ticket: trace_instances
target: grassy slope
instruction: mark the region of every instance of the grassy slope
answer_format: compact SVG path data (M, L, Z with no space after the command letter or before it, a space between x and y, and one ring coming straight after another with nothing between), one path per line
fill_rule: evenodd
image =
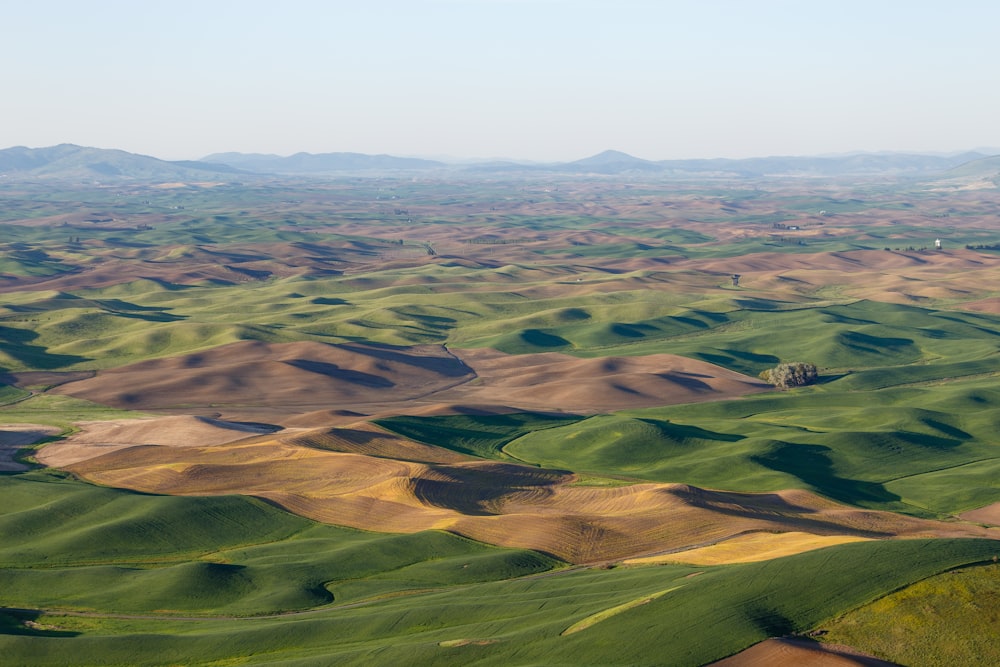
M577 422L580 418L528 413L498 415L453 415L438 417L401 416L375 420L377 424L410 439L471 455L500 460L512 460L503 450L504 445L521 436L534 431L561 426L567 426Z
M195 498L153 496L96 487L40 472L0 477L0 532L8 536L0 549L2 605L54 607L131 613L170 610L177 613L263 614L347 601L413 588L432 588L522 575L549 569L556 563L530 551L492 548L434 530L412 535L380 535L316 524L254 500L235 496Z
M592 417L568 427L558 427L528 434L506 445L505 452L525 461L583 472L610 473L657 481L689 483L704 487L748 491L766 491L801 486L850 504L917 513L956 513L1000 500L996 474L1000 461L1000 451L994 441L1000 397L991 378L980 378L924 387L905 387L872 392L835 392L833 386L746 397L735 401L660 408Z
M515 664L698 665L728 655L766 637L806 629L897 588L950 568L988 559L998 550L995 541L918 540L849 544L769 562L711 568L672 566L575 571L555 576L476 584L445 591L417 594L345 610L334 609L305 617L244 621L152 621L46 616L36 619L52 633L80 633L71 639L17 628L8 616L8 635L0 635L0 646L9 664L147 664L373 664ZM570 626L595 614L644 598L656 598L612 615L582 631L560 636Z

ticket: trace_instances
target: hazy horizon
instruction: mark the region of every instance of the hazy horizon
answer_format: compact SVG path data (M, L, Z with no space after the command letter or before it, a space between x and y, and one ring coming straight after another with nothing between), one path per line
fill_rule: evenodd
M1 52L11 64L1 105L0 146L42 147L64 143L125 150L170 160L195 159L222 152L276 154L347 152L466 160L500 158L540 162L574 161L612 148L648 160L845 154L862 152L957 153L1000 144L1000 93L992 83L992 65L1000 60L1000 44L992 37L1000 6L983 0L905 3L848 1L834 5L805 6L788 0L681 2L580 0L376 0L364 3L291 0L278 6L257 0L144 5L112 0L84 4L60 0L41 0L7 8Z

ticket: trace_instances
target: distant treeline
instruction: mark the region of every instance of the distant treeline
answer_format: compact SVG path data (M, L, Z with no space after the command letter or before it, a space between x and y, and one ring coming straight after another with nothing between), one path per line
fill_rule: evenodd
M976 244L974 245L968 244L964 247L969 250L1000 250L1000 243L996 243L992 244Z

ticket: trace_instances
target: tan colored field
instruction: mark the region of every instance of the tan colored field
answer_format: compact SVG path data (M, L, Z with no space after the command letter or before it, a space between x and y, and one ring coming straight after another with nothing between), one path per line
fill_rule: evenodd
M795 532L777 533L762 533L758 532L734 537L708 546L695 548L672 554L663 554L625 560L625 564L650 564L670 562L698 565L714 565L755 562L777 558L835 545L864 540L869 538L851 535L819 535Z
M710 664L709 667L899 667L895 664L865 654L846 646L821 643L805 639L781 638L771 638L733 656Z
M539 411L594 412L729 398L770 389L757 380L708 363L668 354L583 359L561 354L509 355L487 349L450 351L442 346L430 345L403 348L356 344L329 345L309 342L278 344L244 341L185 356L148 361L100 372L94 377L62 385L51 391L117 407L148 410L190 410L198 408L236 420L250 408L263 407L290 415L313 412L315 418L304 424L343 423L328 407L353 415L417 413L445 404L481 404L490 412L497 406ZM325 411L330 420L320 422Z
M202 417L180 415L146 419L127 419L76 423L81 430L68 439L55 442L39 451L35 459L47 466L60 467L122 449L142 445L155 445L173 447L216 445L244 439L257 434L271 433L273 429L247 424L228 422Z
M993 525L1000 526L1000 503L995 503L987 506L963 513L959 516L964 520Z
M718 492L680 484L638 484L613 488L573 486L574 474L488 461L462 461L450 454L440 455L437 463L420 463L413 459L431 459L427 447L402 444L399 439L356 427L264 436L219 445L175 447L144 445L104 453L100 446L92 450L96 457L64 466L68 470L96 483L148 492L184 495L246 494L264 498L295 513L323 522L385 532L412 532L430 529L447 530L492 544L536 549L575 563L592 563L701 547L753 531L808 533L812 535L878 538L942 535L987 536L997 531L966 524L948 524L889 513L849 508L800 490L766 494ZM394 458L380 458L344 450L377 452Z

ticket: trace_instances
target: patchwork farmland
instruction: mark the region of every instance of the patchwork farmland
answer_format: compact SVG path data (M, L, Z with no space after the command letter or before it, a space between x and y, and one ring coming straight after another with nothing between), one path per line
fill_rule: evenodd
M1000 198L994 182L970 170L927 180L744 179L553 175L272 179L233 183L0 184L0 653L16 665L215 664L566 664L639 665L774 664L784 654L799 664L997 664L996 642L983 641L997 612L1000 541ZM760 375L784 361L816 366L816 383L778 389Z

